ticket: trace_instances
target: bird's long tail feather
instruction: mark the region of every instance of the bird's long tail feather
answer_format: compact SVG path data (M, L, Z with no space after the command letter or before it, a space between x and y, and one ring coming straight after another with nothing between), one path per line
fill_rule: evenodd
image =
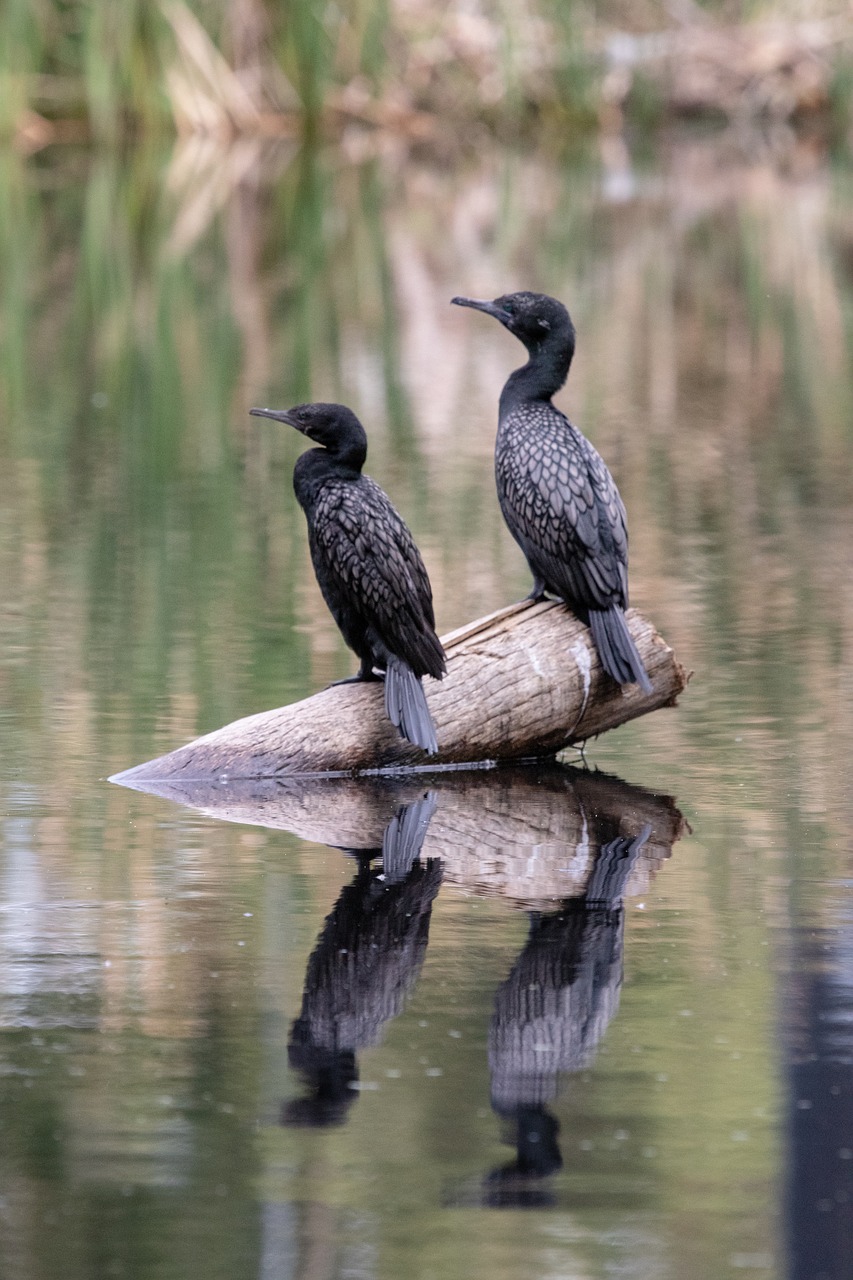
M595 646L604 670L620 684L637 683L645 693L652 693L652 685L635 644L628 630L623 610L617 605L611 605L607 610L589 609L589 621Z
M384 833L382 847L383 872L386 884L397 884L404 880L419 857L429 824L437 804L436 792L428 791L419 799L401 807L389 823Z
M601 845L598 857L586 886L584 895L588 906L596 905L610 907L619 906L625 893L628 877L640 853L652 833L652 826L647 823L636 837L619 837Z
M407 740L430 754L437 753L438 747L435 729L420 679L406 663L392 655L387 660L385 679L385 709L390 720Z

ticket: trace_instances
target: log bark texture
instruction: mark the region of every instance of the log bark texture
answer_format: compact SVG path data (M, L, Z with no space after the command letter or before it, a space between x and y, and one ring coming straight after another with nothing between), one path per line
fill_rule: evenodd
M153 778L277 777L286 774L354 773L386 768L508 760L548 756L662 706L673 705L689 677L651 623L632 609L627 622L654 687L648 696L635 685L620 687L602 672L588 629L561 603L523 601L472 623L442 638L448 657L448 673L442 682L423 680L436 728L440 754L430 757L401 739L385 715L380 683L334 686L295 704L245 717L158 758L114 776L111 780L131 786Z
M420 850L421 860L441 859L445 880L476 894L499 895L529 909L542 909L585 892L603 844L621 837L633 839L645 831L645 839L624 891L629 895L647 892L650 878L671 853L673 844L688 828L673 799L601 773L550 762L527 765L507 765L494 769L347 778L311 778L284 776L275 779L194 781L181 777L135 779L128 785L193 807L217 819L290 831L302 839L351 851L373 851L378 857L387 827L401 808L432 792L436 804Z

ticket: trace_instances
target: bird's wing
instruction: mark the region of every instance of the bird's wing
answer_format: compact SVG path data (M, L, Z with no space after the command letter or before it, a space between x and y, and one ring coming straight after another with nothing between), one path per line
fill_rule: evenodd
M393 542L396 552L405 566L414 588L415 593L421 609L431 628L435 626L434 610L431 584L421 555L409 529L384 492L376 482L366 476L361 479L372 491L378 506L382 507L387 516L389 534Z
M381 488L366 476L355 482L328 482L318 498L312 522L314 552L341 592L357 603L358 611L388 650L406 661L419 674L436 666L441 650L434 633L432 597L428 576L410 531Z
M552 588L581 605L600 607L627 602L627 536L625 512L613 478L595 448L554 406L537 405L516 410L517 420L508 424L505 439L497 452L498 488L507 522L531 564Z

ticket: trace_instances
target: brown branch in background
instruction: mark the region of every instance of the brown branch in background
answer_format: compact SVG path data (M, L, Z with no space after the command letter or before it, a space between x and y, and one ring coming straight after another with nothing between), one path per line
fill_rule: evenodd
M290 116L297 106L297 97L281 71L274 72L262 61L260 44L263 28L256 15L240 47L240 56L247 60L246 66L230 66L198 20L182 0L166 0L162 8L177 40L178 60L166 72L166 85L177 131L181 134L196 132L226 138L239 134L274 135L293 131ZM264 109L264 100L274 78L275 99L289 98L288 111ZM245 7L255 9L254 0L241 0Z
M269 23L262 0L230 0L226 8L226 43L234 73L246 93L259 110L266 95L266 60L265 53L269 36Z
M240 330L242 342L242 375L235 389L233 420L243 424L244 433L248 431L250 422L245 401L247 390L266 386L269 380L271 360L270 351L271 339L266 304L262 266L262 251L264 243L262 220L262 165L258 162L246 168L227 202L225 218L225 241L232 312Z
M661 112L667 116L720 115L734 121L762 118L786 121L829 108L837 53L853 41L849 24L840 18L798 23L779 20L724 26L695 18L644 36L590 26L572 56L594 73L587 106L606 131L620 128L642 83L651 86ZM327 88L325 111L328 128L334 133L350 122L418 139L434 138L438 122L444 118L497 120L508 103L516 116L524 103L537 108L561 105L569 53L564 35L540 16L526 26L511 72L507 72L504 46L508 33L488 19L448 11L436 31L434 11L415 4L392 13L393 51L384 90L377 92L363 74ZM235 0L228 12L233 66L228 64L182 0L167 0L164 10L178 41L179 61L167 78L178 131L193 129L221 134L281 132L299 107L295 91L265 51L268 19L260 0Z
M664 110L671 116L722 115L733 121L763 118L786 121L829 108L837 52L853 40L848 17L804 22L774 20L730 26L692 21L677 28L642 37L613 32L604 42L608 70L601 84L602 106L628 110L639 76L654 88Z

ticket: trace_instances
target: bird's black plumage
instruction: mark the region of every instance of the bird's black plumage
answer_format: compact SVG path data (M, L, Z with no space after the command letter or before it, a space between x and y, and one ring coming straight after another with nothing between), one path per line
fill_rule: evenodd
M361 471L368 447L364 429L353 412L341 404L303 404L286 411L251 409L251 413L288 423L320 445L300 456L294 470L294 492L306 515L312 561L322 594L345 640L362 661L356 680L376 680L384 672L386 713L404 737L430 754L438 751L435 732L420 679L426 674L441 680L446 668L444 651L436 634L430 581L410 531L382 489Z
M575 330L566 308L554 298L530 292L518 292L488 302L456 297L452 302L493 315L527 347L529 362L509 376L500 398L495 467L499 501L506 523L525 555L534 578L532 598L539 598L547 591L562 598L590 627L602 667L620 684L636 682L648 693L652 687L626 623L628 544L625 509L612 476L596 449L550 400L565 382L575 349Z

